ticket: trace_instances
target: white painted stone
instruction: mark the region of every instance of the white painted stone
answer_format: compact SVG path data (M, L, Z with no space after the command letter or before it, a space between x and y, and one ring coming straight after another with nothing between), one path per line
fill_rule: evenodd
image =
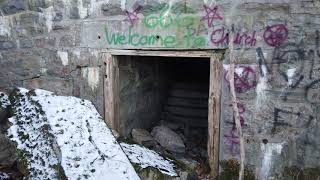
M0 36L10 36L11 34L11 28L10 17L6 16L0 16Z
M288 84L290 87L293 83L293 80L295 79L293 79L295 74L296 68L291 68L287 70Z
M256 95L257 93L256 100L256 108L259 108L264 105L267 99L268 98L266 94L266 90L270 89L270 85L268 83L268 74L267 69L265 65L262 65L261 69L264 76L259 78L259 81L256 87Z
M273 159L275 155L280 155L283 147L283 144L281 143L268 143L266 144L262 144L261 146L261 150L263 157L262 162L262 166L260 169L259 180L268 180L270 175L270 170L273 165ZM276 166L275 164L274 166Z
M78 0L78 5L79 15L81 19L83 19L87 17L88 15L88 8L83 7L83 3L82 0Z
M44 16L46 20L46 24L48 32L51 32L53 24L54 11L53 6L49 6L51 7L45 8L40 9L43 11L43 16Z
M64 66L68 65L69 60L68 59L68 52L62 51L58 51L57 53L61 61Z
M121 9L124 10L126 9L126 0L121 0Z
M99 68L97 67L86 67L88 68L83 68L82 71L82 77L87 78L88 84L91 89L94 90L98 87L99 81Z

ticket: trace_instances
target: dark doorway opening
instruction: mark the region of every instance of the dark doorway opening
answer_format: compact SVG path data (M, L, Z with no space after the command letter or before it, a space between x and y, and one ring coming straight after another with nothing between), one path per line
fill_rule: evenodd
M183 141L185 145L185 152L178 154L172 153L178 158L182 158L190 162L192 161L201 166L205 165L207 167L207 162L208 114L209 79L210 77L210 58L165 57L145 56L117 56L119 72L119 115L118 130L122 136L129 137L131 136L132 129L144 129L151 133L155 126L166 126L176 133Z

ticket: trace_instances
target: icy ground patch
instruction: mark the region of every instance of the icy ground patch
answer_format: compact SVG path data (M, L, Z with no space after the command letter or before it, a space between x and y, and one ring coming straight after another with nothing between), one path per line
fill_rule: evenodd
M52 132L56 139L61 151L61 164L68 179L75 179L82 178L107 180L105 179L139 179L139 178L129 161L109 129L91 102L74 97L56 96L50 92L41 90L35 90L36 96L31 97L36 101L38 101L46 115L49 123L52 129Z
M131 164L119 145L91 102L73 97L57 96L50 92L42 90L35 90L33 93L25 89L20 89L17 93L13 107L15 111L15 116L10 119L11 125L9 132L10 138L18 143L18 148L23 152L27 162L27 167L30 172L29 179L57 179L64 176L70 180L85 179L103 180L114 179L119 180L126 179L135 180L139 178Z
M9 180L10 178L8 174L1 172L0 173L0 180Z
M0 93L0 106L4 108L5 108L10 105L10 102L8 97L5 93L1 92Z
M25 161L26 167L25 167L29 172L28 177L31 179L57 179L59 175L58 171L55 169L58 169L59 165L57 156L53 149L52 144L54 143L54 139L50 132L49 127L46 121L45 117L41 111L41 109L32 102L27 94L28 90L24 89L20 89L15 91L14 102L11 102L13 107L13 111L15 115L9 119L12 125L8 130L8 135L11 140L17 142L17 148L21 150L22 153L20 155L21 161Z
M177 174L175 170L174 171L174 166L171 161L167 160L166 160L157 153L154 151L134 144L132 145L124 143L119 144L121 145L125 153L126 153L130 160L132 162L139 165L142 169L148 167L154 167L164 174L166 174L170 176L177 176Z

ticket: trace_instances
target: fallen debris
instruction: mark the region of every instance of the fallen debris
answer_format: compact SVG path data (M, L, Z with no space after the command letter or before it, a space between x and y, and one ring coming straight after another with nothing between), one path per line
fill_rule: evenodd
M139 145L122 143L119 145L121 145L124 151L132 163L134 163L138 165L143 169L143 168L152 167L156 168L161 172L170 176L177 176L177 174L174 168L172 161L164 159L164 158L154 151L140 146Z
M184 153L185 151L185 146L180 136L173 131L167 127L163 126L158 126L154 127L151 133L151 134L158 143L163 147L168 150L172 152L180 153Z
M151 135L147 130L143 129L132 129L131 135L132 135L133 140L139 144L144 146L147 147L152 147L156 145L156 143L154 139L153 139Z

